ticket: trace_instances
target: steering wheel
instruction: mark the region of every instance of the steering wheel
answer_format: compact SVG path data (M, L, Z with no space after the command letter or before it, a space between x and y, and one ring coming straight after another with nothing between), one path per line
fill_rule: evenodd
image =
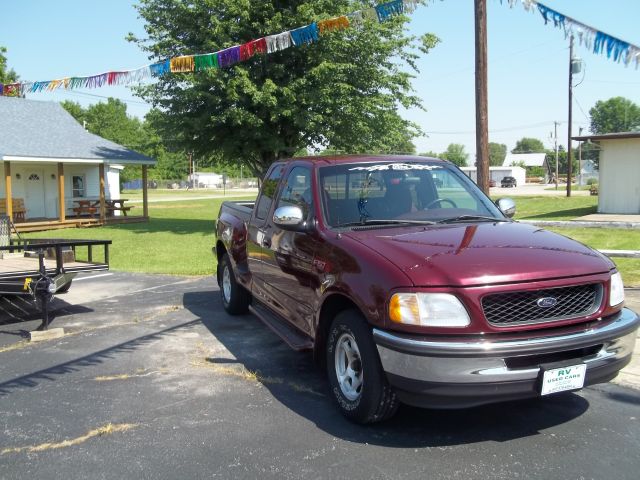
M433 200L423 207L423 209L429 209L437 204L445 202L450 204L453 208L457 208L457 204L452 200L447 198L438 198Z

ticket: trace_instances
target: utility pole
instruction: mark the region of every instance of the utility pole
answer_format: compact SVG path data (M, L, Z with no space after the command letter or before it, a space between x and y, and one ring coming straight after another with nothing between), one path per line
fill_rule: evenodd
M475 61L476 73L475 77L476 99L476 161L478 186L485 194L489 195L489 160L488 137L488 103L487 80L487 43L486 0L475 0Z
M568 96L569 100L568 111L568 135L567 158L567 185L566 196L570 198L571 194L572 168L572 95L573 87L572 83L573 71L573 61L574 35L571 33L570 40L570 50L569 73L569 91Z
M555 160L555 188L557 191L558 187L559 168L558 163L558 151L557 132L557 128L560 122L554 121L554 140Z
M579 150L578 157L579 155L579 162L578 181L578 185L581 187L583 183L582 172L582 141L580 141L578 146ZM579 127L579 136L581 136L582 135L583 127Z

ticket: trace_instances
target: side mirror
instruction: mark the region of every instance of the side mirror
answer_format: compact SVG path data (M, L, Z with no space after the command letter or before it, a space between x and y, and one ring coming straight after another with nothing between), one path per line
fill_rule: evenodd
M510 198L502 198L497 200L496 204L503 214L509 218L511 218L515 215L516 211L516 205L514 200Z
M285 230L303 230L305 226L304 221L305 220L303 212L301 208L297 206L283 206L276 209L273 216L273 223L277 226Z

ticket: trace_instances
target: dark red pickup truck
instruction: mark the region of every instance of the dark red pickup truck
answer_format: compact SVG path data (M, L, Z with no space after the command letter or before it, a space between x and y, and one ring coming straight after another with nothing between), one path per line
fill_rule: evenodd
M312 350L319 363L326 367L333 396L342 412L349 418L362 423L382 420L394 414L399 402L425 407L454 408L552 394L610 380L630 361L640 317L625 307L622 279L609 258L566 237L532 226L511 221L516 205L509 198L493 203L458 168L446 161L422 157L386 156L304 157L274 164L267 173L256 203L224 202L220 210L214 251L218 260L217 276L225 309L233 315L251 310L295 349Z

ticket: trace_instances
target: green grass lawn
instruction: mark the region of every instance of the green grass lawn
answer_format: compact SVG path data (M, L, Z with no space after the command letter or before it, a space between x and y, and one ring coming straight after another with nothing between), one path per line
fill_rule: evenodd
M574 196L570 197L562 196L541 196L535 197L521 196L513 197L516 204L516 212L515 219L542 220L571 220L586 215L597 213L597 196Z
M251 199L256 197L227 197L223 199L212 199L149 203L150 223L114 225L96 228L80 229L75 228L56 231L35 233L24 236L43 238L109 239L113 241L110 251L110 263L113 270L180 275L211 275L215 269L215 261L211 251L214 241L214 223L222 201L229 199ZM595 199L591 197L516 197L519 210L518 218L563 219L574 218L582 212L591 213L595 210ZM616 229L584 228L552 228L557 232L599 249L637 249L640 245L640 231ZM627 286L640 286L640 259L615 259Z
M251 190L233 189L227 189L226 191L222 189L160 189L148 189L148 195L149 201L160 200L175 199L179 198L186 199L198 197L227 197L231 198L243 195L250 194ZM142 202L142 190L125 190L121 193L121 197L131 202Z
M209 275L214 272L215 262L211 249L214 244L214 221L217 217L222 199L208 199L202 200L157 203L149 206L150 221L146 223L127 224L81 229L76 228L22 235L31 238L68 238L113 240L110 250L110 265L114 270L178 275Z

